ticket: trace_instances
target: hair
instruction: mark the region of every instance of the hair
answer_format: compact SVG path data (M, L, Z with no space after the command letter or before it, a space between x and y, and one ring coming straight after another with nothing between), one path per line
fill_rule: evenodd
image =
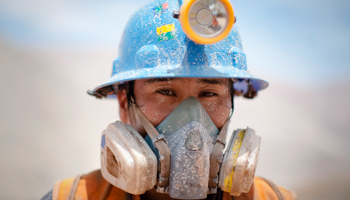
M136 102L135 99L134 89L135 81L133 80L119 85L115 84L114 86L115 94L117 94L118 90L124 90L126 91L127 103L129 110L132 107L139 107Z

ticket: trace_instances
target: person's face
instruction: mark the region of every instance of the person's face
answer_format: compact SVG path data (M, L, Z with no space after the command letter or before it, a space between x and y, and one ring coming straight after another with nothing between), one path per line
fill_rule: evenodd
M231 99L230 88L228 79L218 78L164 78L162 79L141 79L135 81L134 88L135 101L140 108L140 109L155 127L159 125L181 102L191 96L195 97L199 100L218 129L220 130L229 117L232 105ZM128 123L143 135L145 135L141 133L143 129L141 125L135 120L127 106L126 94L125 90L117 92L119 93L117 94L120 106L120 115L121 119L124 123Z

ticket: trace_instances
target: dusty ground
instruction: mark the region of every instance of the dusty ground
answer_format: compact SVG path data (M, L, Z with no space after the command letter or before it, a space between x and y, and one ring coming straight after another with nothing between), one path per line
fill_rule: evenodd
M117 54L110 50L90 50L14 49L0 41L0 80L1 84L0 115L0 142L1 146L0 199L38 199L51 189L56 180L70 177L99 168L99 153L100 133L109 123L118 119L117 101L111 100L97 100L87 95L86 91L107 79L111 71L110 65ZM310 200L337 199L342 200L350 197L350 149L348 144L350 140L349 125L350 114L349 97L350 82L332 83L323 88L305 89L281 84L277 81L270 80L271 88L260 93L258 98L253 101L242 99L237 99L230 129L249 127L254 128L258 135L262 136L262 149L257 174L272 180L278 184L296 192L300 199Z

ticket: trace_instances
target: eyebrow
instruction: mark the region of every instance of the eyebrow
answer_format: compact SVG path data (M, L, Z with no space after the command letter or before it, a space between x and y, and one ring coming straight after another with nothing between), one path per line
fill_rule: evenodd
M203 79L199 79L198 78L197 83L203 83L215 85L226 85L226 80L221 78L209 79L205 79L205 78Z
M150 84L156 82L161 82L170 81L178 79L181 79L179 78L152 78L150 79L144 83L145 85Z

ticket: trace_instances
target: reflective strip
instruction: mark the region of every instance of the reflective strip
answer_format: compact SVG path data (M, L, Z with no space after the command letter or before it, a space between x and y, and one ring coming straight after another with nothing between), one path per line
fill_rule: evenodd
M279 200L284 200L284 198L281 192L278 188L272 181L262 178L260 178L269 184L272 189L273 189L277 196Z
M72 184L70 188L69 194L67 198L67 200L74 200L75 195L78 187L79 182L81 178L81 175L78 176L74 179Z
M52 200L58 200L59 195L59 191L60 187L62 181L57 181L54 186L53 189L52 196Z
M100 198L100 200L106 200L110 194L112 187L113 186L109 183L107 183L107 186L106 186L104 191Z

